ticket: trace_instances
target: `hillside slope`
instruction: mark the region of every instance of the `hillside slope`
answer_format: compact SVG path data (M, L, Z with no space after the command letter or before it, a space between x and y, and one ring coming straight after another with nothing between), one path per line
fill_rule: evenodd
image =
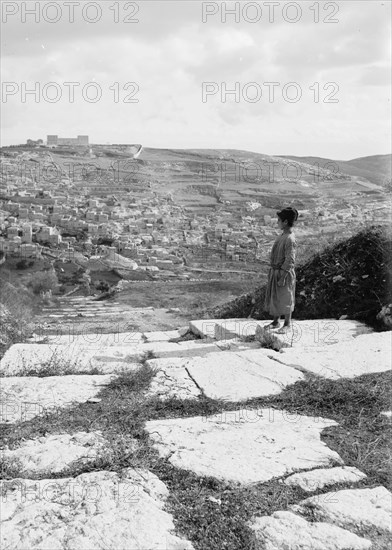
M364 181L368 181L377 185L385 185L386 181L391 178L391 171L392 155L373 155L375 156L361 157L347 161L335 160L318 157L310 157L282 156L281 158L289 159L315 166L324 166L329 167L333 172L335 165L335 170L356 177L360 178Z
M384 199L385 191L380 177L370 172L367 179L364 175L364 170L348 165L337 171L336 166L328 159L320 159L319 165L306 159L290 159L237 150L185 150L153 149L145 148L138 160L136 180L149 182L150 190L158 195L171 196L175 203L188 208L192 212L224 210L237 216L250 200L256 202L262 206L255 212L256 216L272 213L284 203L295 204L298 209L314 209L319 205L330 206L332 201L338 201L337 208L354 202L365 205L369 199L379 201Z
M114 194L116 198L132 199L162 197L171 199L174 204L188 209L191 215L199 213L206 215L223 210L238 219L242 215L246 215L248 202L259 203L254 216L262 219L265 214L272 214L284 204L293 204L299 209L330 208L335 211L354 203L366 209L369 201L376 202L384 201L386 197L385 180L387 176L387 160L383 155L339 163L326 159L311 157L281 157L240 150L210 149L165 149L143 148L137 159L127 152L127 147L94 145L88 150L36 149L21 147L16 150L4 147L1 152L7 156L19 154L16 164L17 172L7 160L4 180L0 184L4 189L17 178L21 168L44 188L52 191L54 182L74 193L79 192L99 198Z

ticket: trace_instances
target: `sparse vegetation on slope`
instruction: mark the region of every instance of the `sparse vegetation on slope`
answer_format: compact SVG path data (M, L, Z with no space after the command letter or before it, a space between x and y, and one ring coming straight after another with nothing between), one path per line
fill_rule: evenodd
M10 275L6 270L2 270L0 277L0 358L4 355L5 351L12 345L20 342L24 342L31 332L30 319L31 321L31 313L33 306L33 298L30 292L24 286L17 284L12 284Z
M349 318L365 322L377 330L383 329L381 322L376 318L382 307L392 302L392 283L391 279L392 259L392 239L388 231L380 226L372 226L347 239L341 241L326 248L297 268L296 304L294 314L297 319L338 318L345 315ZM257 319L269 318L268 313L263 311L265 286L259 288L253 293L248 293L225 305L209 311L210 316L216 318L235 318L252 316Z
M35 274L33 279L31 280L31 284L33 292L37 295L44 292L53 291L57 288L58 284L57 274L53 271L45 271L43 272L39 272Z

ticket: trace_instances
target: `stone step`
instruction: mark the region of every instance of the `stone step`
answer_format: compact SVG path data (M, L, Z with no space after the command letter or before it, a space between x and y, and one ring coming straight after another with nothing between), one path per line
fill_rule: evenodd
M66 326L64 327L59 327L59 331L58 334L43 336L36 333L29 341L32 343L42 343L62 345L90 346L96 344L103 348L106 347L124 345L128 346L136 344L140 344L146 342L142 332L123 332L103 333L101 330L94 333L90 332L79 334L73 334L73 326Z
M128 313L128 311L120 308L91 308L89 307L81 308L70 308L66 310L64 309L54 308L43 313L47 316L56 315L68 316L66 315L72 314L89 315L91 314L104 315L117 313L116 314Z
M278 334L276 330L269 330L268 332L275 335L284 347L291 346L303 349L324 347L341 342L350 341L358 335L372 333L371 329L364 324L353 320L319 319L308 321L293 321L291 329L284 334ZM212 338L220 340L227 340L235 338L245 338L259 334L269 325L271 321L260 321L252 319L205 319L190 321L189 326L191 331L204 338Z
M185 398L181 389L185 385L190 397L194 398L201 392L189 391L193 382L208 398L235 402L263 396L275 395L281 393L286 386L304 379L303 373L291 368L282 368L281 364L269 358L269 350L258 349L238 352L225 351L218 353L210 353L202 357L158 359L148 361L149 365L162 371L161 379L167 377L171 380L170 391L168 395L162 392L165 397L171 397L176 391L176 385L180 394Z
M168 458L172 465L178 468L189 470L200 476L212 476L224 481L245 484L261 483L299 471L312 468L329 466L334 463L343 464L341 457L321 441L320 434L324 428L337 425L335 421L322 418L313 418L281 410L261 408L225 411L218 415L148 421L145 426L160 456Z
M326 349L303 350L299 349L285 349L280 353L276 355L276 359L283 364L327 378L335 380L341 378L353 378L362 375L390 371L392 367L391 349L392 339L392 332L387 332L374 333L360 335L350 340L331 345Z
M164 509L169 492L165 484L149 471L130 468L119 472L100 471L82 474L74 478L59 478L38 480L18 479L3 482L1 506L2 527L0 537L1 547L11 549L33 548L52 549L78 548L83 549L149 549L192 550L193 546L190 542L175 535L175 527L172 516Z
M191 320L189 323L189 328L191 332L198 336L202 338L215 338L215 326L224 323L228 321L225 319L219 319L221 320L213 319L202 319L200 320ZM247 319L240 318L242 319L232 319L229 321L247 321Z
M125 309L117 304L117 305L101 303L98 302L94 304L88 303L82 304L69 304L51 305L43 307L42 310L44 312L56 310L64 311L81 310L89 309L90 310L97 310L120 309Z
M200 340L183 341L178 343L166 342L141 343L107 346L103 340L95 343L83 344L76 342L72 344L15 344L9 348L0 362L0 376L25 376L30 373L49 369L56 373L70 374L81 372L96 372L108 374L117 372L123 369L133 369L144 359L151 355L158 357L186 357L201 356L213 352L221 352L220 346L213 342L204 342Z
M183 334L178 330L157 331L147 332L142 333L147 343L168 341L172 339L180 338Z
M291 347L304 350L311 349L328 349L329 346L340 343L349 342L361 335L373 333L373 330L363 323L353 320L319 319L307 321L293 321L291 328L287 330L284 334L279 334L279 330L269 330L280 342L284 348ZM260 334L260 328L256 331Z
M258 321L250 319L244 320L228 320L221 322L215 324L214 331L214 335L215 339L220 340L227 340L235 338L245 338L249 336L255 336L257 327L263 327L266 323L266 321Z
M23 422L51 411L72 407L76 403L85 402L94 397L111 381L113 375L67 375L69 376L29 377L7 377L1 379L0 394L1 403L0 414L0 422L9 423Z
M131 345L137 343L168 342L173 339L179 339L186 329L178 330L144 332L121 332L103 333L102 330L94 332L88 332L80 334L74 334L72 325L64 327L59 327L58 335L52 335L44 336L37 334L33 335L28 341L32 343L44 343L68 345L70 344L87 345L94 343L98 343L103 346L124 345Z

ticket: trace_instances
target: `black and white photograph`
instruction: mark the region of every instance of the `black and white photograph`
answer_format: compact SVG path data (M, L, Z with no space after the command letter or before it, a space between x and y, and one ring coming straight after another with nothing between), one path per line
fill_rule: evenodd
M391 423L392 407L392 309L391 0L229 0L1 0L0 285L0 547L5 550L390 550L392 531Z

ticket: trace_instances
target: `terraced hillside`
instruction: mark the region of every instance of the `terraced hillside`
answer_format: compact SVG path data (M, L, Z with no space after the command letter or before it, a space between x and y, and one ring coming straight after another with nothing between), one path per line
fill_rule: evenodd
M320 205L333 208L355 203L364 207L371 202L385 201L385 183L388 176L388 155L344 162L312 157L274 157L262 154L236 150L212 150L193 149L185 150L144 148L137 160L113 147L93 146L90 151L76 150L34 150L34 159L26 152L23 168L27 173L34 174L39 168L43 173L42 184L50 189L54 182L63 181L63 185L86 192L91 196L106 197L112 193L117 196L149 197L160 196L171 197L174 203L187 208L192 212L226 211L237 216L249 201L257 201L261 206L254 215L259 216L272 212L284 202L296 204L299 209L312 209Z
M383 187L374 184L357 170L357 174L352 174L329 159L322 159L318 167L300 160L292 160L243 151L231 150L160 150L145 148L137 162L138 179L150 182L150 189L161 195L171 194L174 201L195 211L201 209L216 208L223 209L236 215L248 201L257 201L263 206L259 214L278 208L283 201L297 204L299 208L314 208L317 204L349 201L360 202L361 194L368 200L383 200L385 191Z
M366 183L366 180L377 185L384 185L391 177L391 155L376 155L372 156L358 158L347 161L332 161L328 159L317 157L306 157L284 156L280 157L316 166L325 166L332 162L336 165L339 171L359 178Z

